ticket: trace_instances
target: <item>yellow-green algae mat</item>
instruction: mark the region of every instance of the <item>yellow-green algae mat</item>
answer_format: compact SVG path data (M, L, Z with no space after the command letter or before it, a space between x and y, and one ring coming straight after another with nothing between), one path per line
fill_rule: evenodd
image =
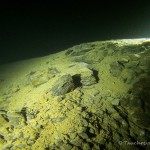
M150 61L150 39L125 39L119 40L102 41L80 44L58 53L44 57L32 59L4 65L0 66L0 149L5 150L113 150L118 149L127 150L132 149L136 150L141 149L150 149Z

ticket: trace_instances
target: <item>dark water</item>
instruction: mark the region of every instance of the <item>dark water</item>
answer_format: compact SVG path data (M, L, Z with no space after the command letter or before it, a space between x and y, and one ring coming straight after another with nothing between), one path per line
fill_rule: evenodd
M0 15L1 19L0 30L0 63L6 63L19 60L42 56L57 52L81 43L88 42L103 40L131 38L141 38L150 36L149 29L150 24L149 11L149 5L145 2L139 2L127 4L123 4L115 3L96 5L98 4L87 4L75 1L68 2L63 0L62 2L54 5L49 5L37 3L40 6L36 7L29 7L29 5L25 4L24 7L15 7L15 5L12 7L1 6Z

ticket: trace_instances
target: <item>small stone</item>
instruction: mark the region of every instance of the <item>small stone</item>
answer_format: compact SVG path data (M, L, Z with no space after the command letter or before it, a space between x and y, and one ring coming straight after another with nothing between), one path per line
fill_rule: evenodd
M121 59L117 61L121 64L128 63L129 61L129 60L125 58L121 58Z
M86 127L83 127L81 126L79 127L77 132L79 133L86 132Z
M82 140L80 139L75 140L77 139L74 140L70 143L76 146L81 147L82 145Z
M85 133L81 133L78 135L84 139L87 139L88 137L89 136Z
M82 114L83 118L89 118L89 114L87 112L83 111Z
M138 54L133 54L129 56L132 61L136 61L140 59L142 57Z
M71 150L72 148L72 146L68 144L64 144L61 146L61 150Z
M60 96L57 98L58 103L59 102L62 101L64 98Z
M125 69L120 78L121 81L125 83L130 84L136 79L138 75L135 71L126 69L126 71Z
M89 144L90 143L84 143L82 147L83 150L91 150L91 148Z
M139 130L139 136L145 136L146 135L146 131L144 129L140 129L142 130Z
M0 136L0 144L4 144L6 142L3 136L1 134Z
M149 73L150 73L150 68L149 68L146 66L139 66L141 70L142 69L144 72Z
M118 106L120 102L120 99L113 99L111 102L112 105Z
M47 75L50 80L52 78L55 77L56 74L60 73L56 68L50 67L48 69Z
M72 140L76 138L77 134L74 132L69 134L70 138L71 140L72 138Z
M146 56L140 60L140 68L144 70L145 72L150 73L150 56Z
M128 128L129 127L128 123L124 120L123 119L121 123L124 128Z
M126 67L129 69L133 69L138 67L139 63L139 61L131 61L130 63L126 64Z
M2 150L4 150L11 149L13 146L13 144L6 144L8 145L4 145L2 148Z
M36 72L32 74L30 74L30 78L29 76L30 80L30 81L33 87L37 87L47 82L48 80L48 78L47 73L43 72Z
M90 128L89 132L93 134L95 133L94 129L92 128Z
M88 122L84 119L82 121L82 125L86 127L88 126Z
M7 116L9 120L9 123L15 127L17 128L21 128L21 127L25 126L25 118L24 117L21 113L17 112L7 112Z
M92 113L96 113L98 111L93 107L92 106L91 111Z
M58 118L53 118L50 120L54 123L63 121L65 118L66 117L56 117Z
M66 53L66 55L75 56L85 55L85 54L93 49L93 46L90 44L79 44L81 45L77 45L69 49Z
M77 51L73 51L70 55L71 56L78 56L83 55L92 50L90 49L92 48L87 49L89 48L86 49Z

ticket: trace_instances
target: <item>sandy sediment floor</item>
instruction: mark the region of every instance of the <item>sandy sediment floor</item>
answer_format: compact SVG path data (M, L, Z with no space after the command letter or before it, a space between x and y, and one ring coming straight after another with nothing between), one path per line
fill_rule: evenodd
M0 149L7 150L7 149L14 150L78 150L121 149L125 150L142 148L149 149L150 147L150 59L150 39L126 39L122 40L100 41L80 44L58 53L44 57L27 60L0 66Z

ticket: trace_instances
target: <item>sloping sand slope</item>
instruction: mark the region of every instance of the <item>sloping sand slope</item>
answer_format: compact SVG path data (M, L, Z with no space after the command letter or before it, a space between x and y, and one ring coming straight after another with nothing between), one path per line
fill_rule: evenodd
M32 59L4 65L0 67L0 149L21 150L79 150L120 149L127 149L150 148L150 59L150 39L126 39L124 40L116 40L87 43L75 46L56 54L51 55L44 57Z

